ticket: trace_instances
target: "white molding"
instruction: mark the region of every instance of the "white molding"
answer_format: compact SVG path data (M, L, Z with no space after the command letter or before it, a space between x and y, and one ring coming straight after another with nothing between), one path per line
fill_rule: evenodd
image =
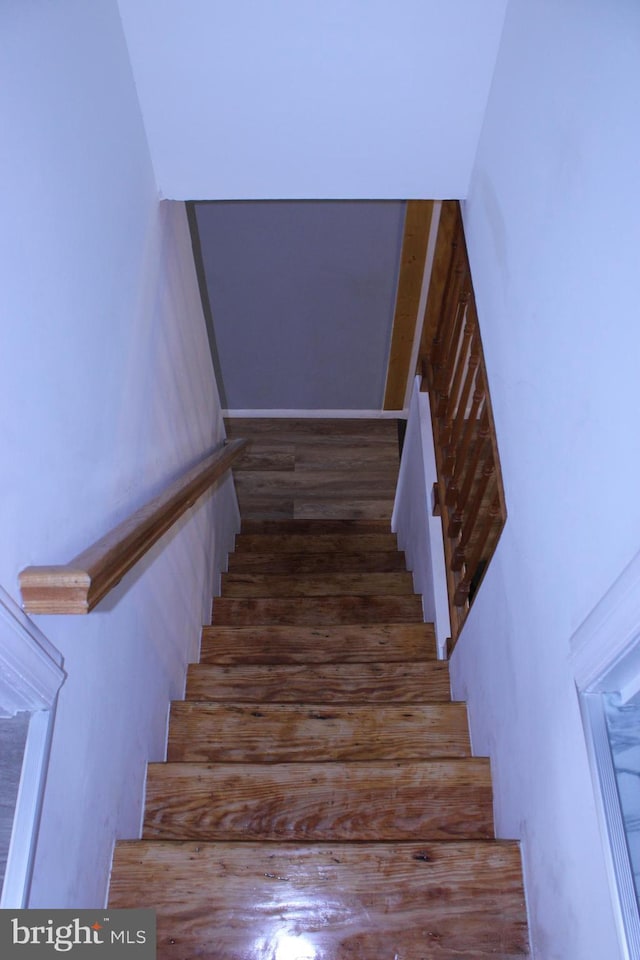
M398 537L398 545L406 554L408 565L413 574L414 590L422 596L424 620L434 622L438 655L439 659L445 659L450 629L444 548L440 518L432 516L430 500L432 485L436 478L436 469L428 394L420 392L420 376L412 379L413 393L409 410L409 419L400 466L391 524Z
M640 917L622 812L620 803L601 693L583 693L580 698L589 762L593 781L600 788L594 790L598 819L603 841L603 849L610 886L616 927L624 960L640 960Z
M65 678L65 674L62 668L62 657L25 613L18 606L4 589L0 586L0 716L12 716L21 711L32 711L46 709L54 703L57 693Z
M414 331L414 339L410 359L404 405L405 411L409 409L412 395L414 378L410 372L416 370L418 357L421 341L428 295L430 284L442 205L442 201L434 201L424 266L421 289Z
M0 716L12 716L19 712L31 713L25 746L10 843L0 902L0 908L27 908L46 779L58 691L65 679L62 656L5 590L0 586Z
M427 500L426 511L431 554L431 567L435 607L435 626L438 655L439 659L447 659L448 646L451 636L451 629L443 532L443 517L433 515L432 494L433 485L437 480L437 472L429 394L420 390L420 379L416 377L416 391L418 398L419 415Z
M628 673L636 664L640 670L640 554L639 552L574 633L570 640L571 654L570 658L577 685L580 691L605 688L604 684L617 683L612 689L619 689L623 682L622 673ZM617 670L624 656L625 666Z
M55 713L55 702L50 709L32 713L27 735L6 868L0 900L0 909L28 907L32 875L48 765Z
M372 410L310 409L226 409L221 412L225 418L275 418L302 419L308 418L341 419L407 419L407 410Z

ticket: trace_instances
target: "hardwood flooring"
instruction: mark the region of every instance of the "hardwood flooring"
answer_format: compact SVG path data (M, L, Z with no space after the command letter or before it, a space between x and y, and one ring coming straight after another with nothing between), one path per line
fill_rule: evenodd
M422 608L389 529L392 493L369 479L381 476L397 453L394 424L339 421L340 427L315 420L234 424L230 432L254 437L242 470L268 480L238 482L244 520L219 597L213 603L213 625L203 628L200 662L189 667L185 700L171 705L167 763L149 765L142 840L120 841L115 850L110 895L111 907L154 906L158 919L158 957L185 960L511 960L529 956L519 845L494 839L490 763L471 754L465 705L450 699L448 664L436 659L433 625L422 623ZM332 478L340 469L352 474L342 495ZM275 472L299 477L279 487ZM364 496L354 506L353 490ZM307 470L315 482L299 479Z

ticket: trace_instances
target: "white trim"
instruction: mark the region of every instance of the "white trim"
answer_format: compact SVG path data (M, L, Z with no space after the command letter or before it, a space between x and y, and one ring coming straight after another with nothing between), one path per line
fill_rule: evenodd
M434 516L432 497L433 484L437 482L437 469L430 408L430 398L428 393L420 391L420 378L416 377L416 390L418 398L421 437L427 499L426 512L431 555L431 567L435 608L435 627L438 655L439 659L447 659L451 630L445 554L444 550L443 521L442 516Z
M640 960L640 917L624 824L619 798L601 693L583 693L580 698L589 761L593 780L599 787L594 792L599 823L603 841L603 849L611 890L618 893L612 899L617 932L624 960Z
M62 668L62 657L25 613L18 606L4 589L0 586L0 716L9 717L19 712L46 709L52 705L65 678L65 674Z
M62 656L5 590L0 586L0 716L12 716L19 712L30 712L30 718L14 815L10 845L0 901L0 908L20 908L28 906L28 901L47 771L58 691L65 679Z
M421 290L414 330L414 339L410 359L404 403L405 410L409 410L413 388L414 377L410 373L416 370L421 341L422 333L435 252L439 224L442 206L442 201L433 201L431 222L425 258Z
M617 678L622 675L615 669L624 656L625 660L624 672L628 672L631 662L627 658L627 654L636 659L640 670L640 551L574 633L570 641L572 666L579 691L587 691L606 688L602 685L606 675L607 689L620 689L620 685L611 687L610 683L620 683Z
M55 711L55 703L50 710L34 712L30 719L14 816L12 832L0 902L0 909L28 907L33 867L49 758Z
M428 394L420 392L420 376L415 376L412 381L413 393L409 410L409 421L401 460L391 523L392 529L397 535L399 548L405 551L408 565L413 574L414 590L422 596L423 618L434 623L438 657L445 660L450 628L444 548L441 519L433 516L430 502L432 486L436 478L436 468Z
M223 417L230 418L278 418L301 419L309 418L342 419L407 419L407 410L372 410L310 409L227 409L222 411Z
M640 687L640 553L638 553L573 634L570 641L570 660L579 694L589 760L595 788L594 793L602 837L604 854L611 887L614 914L623 957L627 960L640 960L640 919L608 735L602 699L603 692L621 691L623 698L632 695Z

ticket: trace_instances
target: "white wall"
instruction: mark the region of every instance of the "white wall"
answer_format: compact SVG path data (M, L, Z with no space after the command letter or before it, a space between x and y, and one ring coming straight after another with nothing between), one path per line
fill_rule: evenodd
M237 0L213 3L209 0L119 0L160 190L164 197L183 199L338 198L352 199L457 197L466 195L507 0L347 0Z
M65 562L149 497L219 440L223 431L193 266L183 205L160 204L115 0L61 0L55 3L8 0L0 13L4 50L0 65L0 111L3 133L0 169L3 221L0 257L0 406L2 426L0 581L16 598L18 570L31 563ZM196 654L200 623L208 615L215 570L228 546L237 517L234 495L228 484L211 499L194 509L89 617L38 617L39 626L63 654L68 678L60 694L31 906L97 906L104 902L113 837L137 835L146 761L163 757L168 699L181 694L186 660Z
M304 409L381 410L383 401L403 235L405 204L400 202L283 202L204 203L195 205L201 248L219 362L219 386L227 409Z
M637 301L640 270L640 129L638 125L640 78L640 6L630 0L511 0L470 192L464 213L502 462L509 515L503 536L453 657L454 690L469 699L474 750L492 755L500 835L522 837L536 956L543 960L597 960L619 956L569 655L569 637L637 551L640 540L638 385L640 342Z

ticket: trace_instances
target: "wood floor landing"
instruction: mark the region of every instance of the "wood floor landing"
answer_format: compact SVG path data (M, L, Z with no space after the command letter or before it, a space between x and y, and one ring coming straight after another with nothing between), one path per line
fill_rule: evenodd
M171 705L167 762L149 764L142 840L117 843L110 890L111 907L154 907L158 915L158 960L514 960L530 956L518 844L495 840L489 761L472 757L465 704L451 702L448 663L437 660L433 625L423 623L422 606L388 526L392 505L390 471L397 470L396 428L390 421L269 421L234 423L229 432L254 438L238 481L244 524L213 610L213 624L203 628L200 662L189 666L185 699Z

